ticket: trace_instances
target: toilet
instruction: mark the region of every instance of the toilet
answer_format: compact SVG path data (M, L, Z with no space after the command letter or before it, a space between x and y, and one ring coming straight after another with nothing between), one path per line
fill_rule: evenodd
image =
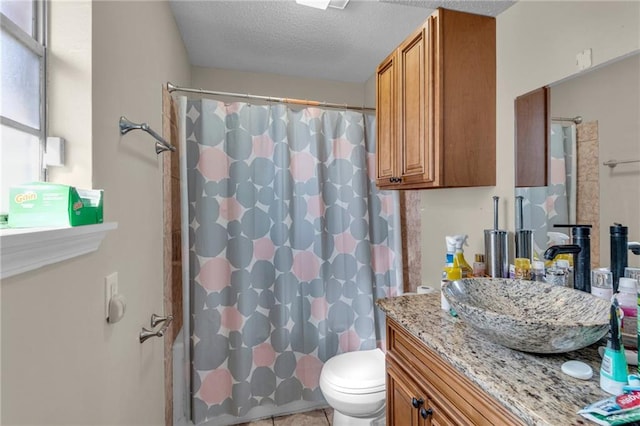
M385 379L385 357L383 352L379 349L372 350L358 351L341 354L329 359L324 365L321 372L319 384L322 392L327 402L334 409L333 426L354 426L385 425L386 388Z

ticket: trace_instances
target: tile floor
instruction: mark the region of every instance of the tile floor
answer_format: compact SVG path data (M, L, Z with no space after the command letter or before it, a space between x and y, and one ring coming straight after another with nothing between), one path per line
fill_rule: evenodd
M308 412L289 415L288 416L274 417L244 424L238 426L331 426L333 411L331 408L327 408Z

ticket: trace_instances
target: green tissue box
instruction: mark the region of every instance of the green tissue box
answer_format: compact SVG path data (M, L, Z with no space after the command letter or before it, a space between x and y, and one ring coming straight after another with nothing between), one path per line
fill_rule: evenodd
M82 190L71 186L42 182L35 182L10 188L10 196L8 225L12 228L37 227L59 227L95 224L103 222L103 190Z

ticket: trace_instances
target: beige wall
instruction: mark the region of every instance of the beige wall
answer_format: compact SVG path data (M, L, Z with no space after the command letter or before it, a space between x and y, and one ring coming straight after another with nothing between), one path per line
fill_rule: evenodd
M64 184L72 184L82 188L91 188L92 183L91 166L92 144L86 142L91 140L92 132L92 119L90 106L92 101L91 80L91 30L92 20L90 3L81 1L68 2L64 1L50 2L50 21L56 24L50 34L47 60L49 71L47 78L48 102L48 135L65 138L66 144L66 166L49 168L50 180Z
M193 67L192 71L193 87L217 91L231 92L264 96L293 98L323 102L362 106L364 101L364 89L363 84L304 78L299 78L273 74L245 72L213 68Z
M84 51L92 56L82 60L83 69L76 69L79 85L66 88L67 100L58 104L56 128L62 133L79 125L88 127L82 137L70 131L68 137L84 151L78 165L90 170L93 187L105 189L105 221L118 223L118 229L108 234L98 252L7 279L2 281L2 424L63 425L164 425L163 341L152 339L141 345L137 338L142 326L148 326L152 312L161 314L163 305L162 229L162 162L153 151L153 139L140 131L120 137L117 121L122 114L137 122L145 121L158 132L162 129L161 85L168 80L181 84L190 85L190 67L168 2L131 2L53 3L53 8L68 7L84 12L67 25L78 29ZM128 299L127 312L122 321L114 325L106 325L104 317L104 276L118 271L120 292ZM74 184L87 185L87 178L82 174ZM73 111L83 112L78 123ZM52 22L54 32L62 22ZM92 152L90 161L85 161L86 152Z
M629 227L629 241L640 241L640 231L638 213L640 206L640 164L620 165L613 169L603 166L601 162L613 159L623 160L640 158L640 55L635 55L553 86L551 90L551 111L553 116L567 117L581 115L584 122L597 121L600 144L598 166L600 187L600 266L609 266L610 260L609 228L614 222L621 223ZM629 254L629 265L637 267L640 263L640 257Z
M600 64L640 48L640 2L590 2L520 1L497 17L497 187L422 191L423 279L432 284L440 280L445 250L444 236L454 233L468 233L470 246L465 249L466 260L473 259L473 254L483 252L483 230L492 227L492 195L500 195L500 228L514 230L514 194L513 145L514 126L513 101L515 97L536 88L565 78L578 72L575 63L577 53L589 47L593 52L593 66Z

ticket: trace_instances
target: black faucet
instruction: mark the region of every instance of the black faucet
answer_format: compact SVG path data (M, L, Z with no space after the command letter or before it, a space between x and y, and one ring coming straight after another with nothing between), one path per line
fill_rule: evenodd
M574 244L564 245L555 245L548 248L543 255L546 260L550 260L559 254L573 254L574 276L573 288L590 293L591 291L591 278L590 271L591 267L590 252L590 231L591 225L554 225L554 227L572 227L572 239Z

